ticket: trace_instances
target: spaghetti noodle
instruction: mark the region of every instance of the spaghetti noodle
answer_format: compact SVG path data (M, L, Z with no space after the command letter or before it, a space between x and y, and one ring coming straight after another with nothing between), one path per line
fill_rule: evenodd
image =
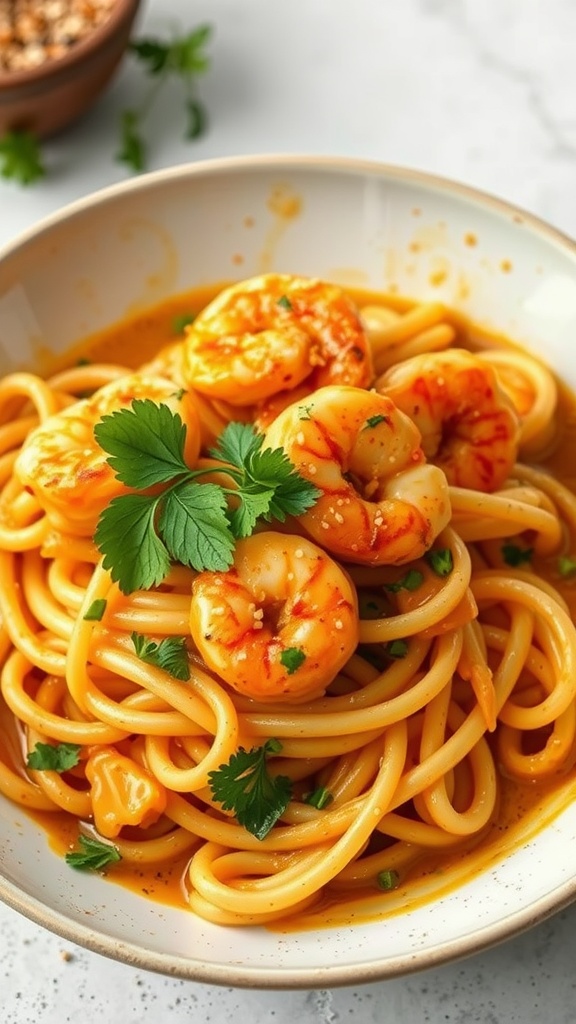
M441 304L393 304L374 295L355 302L332 285L272 275L228 289L203 310L184 338L153 354L140 368L99 362L64 369L45 381L27 372L14 373L0 382L0 612L1 706L0 793L29 810L78 822L78 834L114 848L124 867L186 862L186 899L193 912L222 925L317 921L354 917L355 906L366 916L386 913L386 889L406 886L440 857L480 846L498 820L504 780L544 784L572 769L576 745L576 632L568 599L576 530L576 497L548 468L561 434L561 405L553 375L532 356L501 344L482 351ZM230 482L230 467L213 452L227 422L254 423L264 432L264 449L282 449L297 473L317 488L316 503L300 515L256 524L253 534L238 542L230 569L194 568L174 558L164 578L150 587L124 588L97 545L99 519L112 500L135 491L120 480L93 431L102 418L149 400L186 424L185 464L211 482ZM265 752L269 778L287 780L290 796L264 835L245 827L213 786L215 774L245 750ZM153 656L164 640L183 640L187 672L180 676ZM29 757L44 746L73 751L69 766Z

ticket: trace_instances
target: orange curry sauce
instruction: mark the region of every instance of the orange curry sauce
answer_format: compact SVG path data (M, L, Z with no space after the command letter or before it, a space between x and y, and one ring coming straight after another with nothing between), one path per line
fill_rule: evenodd
M576 767L572 764L559 776L539 784L513 782L500 778L501 797L497 820L490 826L481 839L447 852L430 851L392 893L382 892L382 915L394 914L436 898L497 863L508 853L522 845L558 815L576 796ZM133 316L82 342L66 358L67 366L80 357L103 362L118 362L134 368L152 357L163 344L176 340L175 327L177 318L198 312L223 284L173 297L155 308ZM108 874L108 879L162 903L186 907L186 857L172 863L143 869L119 863ZM572 490L576 491L573 453L576 447L576 399L561 387L559 393L558 429L549 455L544 464ZM32 816L47 833L51 847L61 856L77 844L78 822L64 813L30 812ZM572 617L576 618L576 578L562 579L557 572L555 558L535 560L535 568L560 591L568 603ZM472 329L461 319L451 318L457 329L456 345L460 342L469 347L501 347L511 342ZM0 717L0 747L7 753L7 760L16 762L21 745L16 727L7 726ZM361 305L382 301L384 296L356 289L349 289L351 296ZM314 909L314 926L330 925L330 906L328 900L324 908ZM413 304L394 295L385 297L386 304L403 311ZM271 926L275 930L294 930L301 927L297 917ZM362 920L362 913L351 912L355 921ZM362 898L357 890L351 897Z

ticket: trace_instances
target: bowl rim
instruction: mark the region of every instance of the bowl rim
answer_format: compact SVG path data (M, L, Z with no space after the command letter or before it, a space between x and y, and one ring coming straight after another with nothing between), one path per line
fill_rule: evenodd
M279 153L237 154L181 163L151 171L102 187L61 206L55 211L41 218L0 248L0 260L65 220L73 220L86 209L94 209L131 191L147 191L166 181L248 170L269 169L274 167L322 172L364 174L411 182L444 193L450 193L515 222L530 228L560 249L567 251L576 259L576 239L538 215L491 192L446 176L427 172L419 168L377 160L326 154Z
M6 103L10 101L12 92L16 93L23 88L40 84L44 87L53 78L74 70L78 65L83 64L97 53L108 39L113 39L126 23L135 18L142 0L115 0L107 18L73 45L60 57L47 60L32 68L15 71L0 71L0 102Z
M101 955L141 969L208 984L265 990L311 989L366 984L414 973L459 960L495 946L527 930L568 906L576 897L576 872L575 875L529 905L464 937L441 941L426 951L426 963L418 956L398 955L382 963L376 958L361 964L343 965L336 963L320 968L274 968L198 961L173 954L157 953L133 942L126 942L101 934L25 893L15 884L0 874L0 900L28 919L65 939ZM191 178L268 170L363 175L417 184L425 189L452 195L525 226L576 262L576 241L538 216L488 192L452 179L417 169L373 160L342 156L270 153L264 154L227 156L164 168L102 188L70 203L44 218L0 249L0 262L65 221L72 221L88 210L93 210L130 192L147 192L164 183Z

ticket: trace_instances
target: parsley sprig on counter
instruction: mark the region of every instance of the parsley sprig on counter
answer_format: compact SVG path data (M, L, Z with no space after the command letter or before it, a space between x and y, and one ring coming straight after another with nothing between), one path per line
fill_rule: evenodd
M186 424L166 406L145 398L103 417L95 427L95 436L120 481L137 492L115 497L101 514L94 539L103 557L103 564L125 594L161 584L174 561L198 570L226 571L233 562L235 540L249 536L259 520L284 522L287 516L301 514L314 504L320 492L298 473L282 449L263 449L263 438L249 424L229 423L210 453L223 462L232 486L198 481L212 469L189 469L184 458Z
M7 132L0 140L0 175L7 180L11 179L25 186L30 185L44 177L46 173L40 145L36 137L28 131L22 131L13 130Z
M203 25L168 42L153 38L145 38L132 42L128 48L154 82L140 107L123 111L120 124L121 146L116 158L137 173L145 169L147 144L142 131L142 125L158 93L169 78L175 78L182 83L184 90L184 106L186 121L184 138L192 140L200 136L205 129L206 121L205 111L195 94L196 77L207 70L210 63L204 49L212 32L210 25Z
M182 34L176 35L169 41L148 37L132 41L127 48L148 77L152 79L151 88L140 105L121 112L119 125L120 143L115 158L136 173L146 170L148 141L144 134L143 125L158 94L168 79L177 79L183 88L183 138L193 141L204 133L207 121L206 111L196 94L197 78L208 70L210 62L206 50L212 31L211 25L202 25ZM45 160L41 141L31 131L13 129L0 138L0 176L23 186L35 184L47 176L49 172Z

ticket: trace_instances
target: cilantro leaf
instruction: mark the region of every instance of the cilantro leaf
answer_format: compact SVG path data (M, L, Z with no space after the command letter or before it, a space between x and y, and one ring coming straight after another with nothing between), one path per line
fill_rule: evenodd
M512 543L507 543L502 545L501 550L504 561L511 567L517 567L526 562L530 562L533 554L533 548L528 548L524 549Z
M131 110L126 110L121 113L120 130L120 140L121 144L116 156L117 161L125 164L132 170L138 173L145 169L146 161L146 147L139 130L140 117L137 111Z
M158 642L132 631L131 637L136 653L141 660L162 669L175 678L187 682L190 678L190 668L186 643L186 638L182 636L167 637Z
M253 425L236 422L231 422L225 428L220 435L215 446L210 449L209 453L213 458L227 463L243 471L246 461L252 452L260 450L263 443L263 435L257 433Z
M100 841L92 837L81 834L77 838L82 851L67 852L65 859L70 866L80 870L89 870L100 871L112 864L121 860L121 855L117 847Z
M286 808L292 796L292 782L287 776L273 776L269 773L267 763L269 755L280 751L281 745L276 739L269 739L261 746L247 751L241 746L228 762L209 774L209 784L215 801L221 804L224 810L233 811L239 823L258 839L264 839Z
M444 549L430 550L425 554L425 560L437 575L443 577L449 575L453 570L453 555L449 548Z
M79 762L81 746L73 743L61 743L54 745L37 742L34 749L28 753L26 766L34 770L48 770L62 773L76 766Z
M130 593L136 590L149 588L160 584L168 573L170 566L170 554L156 531L155 522L158 499L143 495L122 495L113 499L100 515L94 538L96 545L103 556L103 567L110 571L112 580L118 583L123 593Z
M252 451L248 457L246 473L249 480L262 486L272 487L274 492L270 503L269 512L262 517L267 521L275 519L283 523L288 515L298 516L314 505L321 493L316 487L296 470L282 448Z
M277 301L277 305L284 309L288 311L292 311L293 307L291 301L286 295L282 295Z
M168 550L174 560L198 570L208 569L218 571L229 569L233 561L234 545L226 512L226 500L221 488L215 484L184 483L165 494L159 521L159 527Z
M302 649L295 647L283 649L280 655L280 663L286 668L289 675L292 675L303 663L306 659L306 655Z
M106 599L100 598L93 601L82 618L87 621L101 621L105 612L107 604Z
M130 408L122 408L102 417L94 428L94 435L99 445L109 456L107 461L114 470L119 480L127 486L142 490L157 484L170 482L174 477L189 472L184 457L184 448L187 429L180 416L163 403L158 404L150 399L135 399Z
M0 140L0 173L3 178L13 180L23 185L27 186L44 177L46 172L39 143L36 137L30 132L13 130L7 132Z
M274 493L273 489L260 490L256 489L252 490L243 489L238 495L240 499L240 505L229 514L230 527L235 538L239 539L251 535L258 520L262 516L267 516Z
M254 505L256 494L264 495L267 491L271 492L268 509L261 508L258 515L268 522L274 519L284 523L287 515L299 515L312 506L320 495L319 490L296 470L283 449L263 449L263 436L257 433L251 425L231 422L225 429L218 440L218 444L209 451L212 456L230 464L234 469L231 473L239 485L238 498L246 500L248 505ZM246 536L241 532L237 536Z
M396 593L402 590L414 591L420 587L424 579L423 575L419 570L411 569L402 577L398 581L391 583L385 585L385 589L390 592Z

